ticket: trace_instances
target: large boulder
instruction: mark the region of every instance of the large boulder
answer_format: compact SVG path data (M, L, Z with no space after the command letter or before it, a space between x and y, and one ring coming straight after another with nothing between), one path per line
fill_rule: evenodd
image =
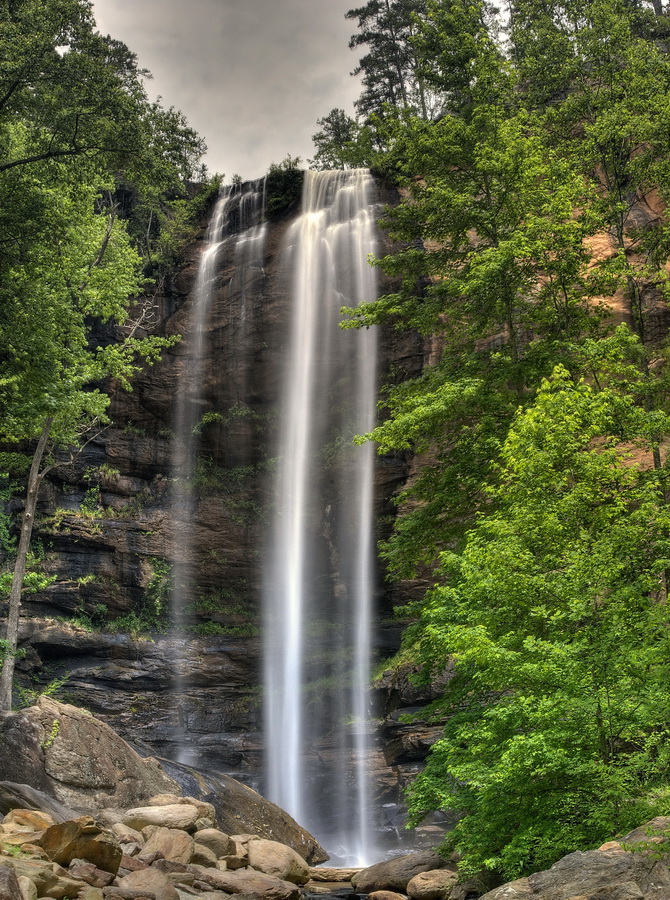
M167 806L148 806L129 809L123 818L123 824L129 827L140 831L147 826L154 826L187 830L194 826L198 818L198 809L188 804L175 804Z
M98 868L114 874L118 871L122 855L120 844L113 835L100 829L90 817L82 817L76 820L56 824L48 828L39 839L38 843L45 851L51 860L61 865L68 865L75 859L82 859L93 864Z
M38 810L48 815L56 822L63 822L77 818L78 813L69 807L57 801L50 795L27 784L20 784L9 781L1 781L0 786L0 813L10 814L13 810ZM0 736L0 747L2 740Z
M310 878L309 868L303 859L291 848L277 842L260 839L248 842L248 865L253 869L299 885L306 884Z
M161 854L165 859L184 864L190 863L194 852L194 842L191 836L184 831L173 828L159 827L154 832L146 843L139 856L141 860L157 852Z
M449 896L452 888L458 880L457 873L447 868L425 871L414 876L407 884L406 891L411 900L446 900Z
M133 891L136 897L151 895L158 900L179 900L179 894L177 890L171 883L166 875L158 869L152 867L142 870L132 872L120 879L118 887L123 890Z
M424 851L419 853L408 854L378 863L362 870L353 876L351 883L357 892L367 893L384 890L405 893L407 886L411 879L422 872L444 868L448 865L445 860L432 851Z
M218 829L212 828L198 830L194 836L195 842L204 846L214 853L216 858L219 859L224 857L235 850L235 846L228 835Z
M83 710L42 696L34 707L0 715L0 757L3 761L3 773L7 781L30 786L71 807L88 810L113 806L123 808L138 806L156 794L178 790L178 785L165 773L154 759L143 759L109 727Z
M256 871L248 869L242 869L235 871L220 870L207 868L199 871L198 880L216 889L231 894L257 894L265 900L299 900L299 888L293 883Z
M628 834L621 842L611 841L596 850L574 852L562 858L549 869L504 885L485 894L480 900L583 900L668 900L670 896L670 870L667 865L669 854L662 855L661 850L649 853L649 844L653 847L667 837L670 830L670 817L660 817ZM633 851L624 848L635 844L647 845Z

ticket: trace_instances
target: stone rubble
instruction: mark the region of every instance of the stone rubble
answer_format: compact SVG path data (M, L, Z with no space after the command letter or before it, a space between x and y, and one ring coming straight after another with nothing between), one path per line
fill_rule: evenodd
M234 895L241 900L297 900L310 875L307 863L291 847L250 834L228 835L216 828L214 808L199 800L162 794L151 798L145 806L120 811L121 821L107 826L88 814L60 823L47 811L12 808L0 823L0 900L164 900L225 900Z

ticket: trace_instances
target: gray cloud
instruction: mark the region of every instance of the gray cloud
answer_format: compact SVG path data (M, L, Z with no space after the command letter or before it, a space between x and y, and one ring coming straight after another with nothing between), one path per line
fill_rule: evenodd
M123 0L93 0L99 29L125 42L154 77L147 85L150 96L162 95L164 105L179 107L210 147L206 160L211 170L251 178L262 176L271 162L278 162L288 154L306 159L314 153L310 137L317 129L316 120L338 105L351 113L359 88L349 73L357 62L356 54L347 48L354 24L344 19L344 13L355 4L348 0L142 0L138 4Z

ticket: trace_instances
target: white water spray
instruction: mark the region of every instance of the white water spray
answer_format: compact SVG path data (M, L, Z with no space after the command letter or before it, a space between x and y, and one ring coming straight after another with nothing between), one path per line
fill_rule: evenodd
M366 865L374 858L367 764L370 753L369 695L373 570L373 493L374 451L372 445L353 446L352 436L369 431L374 425L376 393L376 331L344 331L339 328L340 308L376 298L376 277L366 258L375 250L375 229L371 196L372 178L366 169L346 172L307 172L303 196L303 212L288 234L293 272L291 326L281 416L276 515L272 527L270 561L265 574L265 725L268 795L314 833L342 863Z

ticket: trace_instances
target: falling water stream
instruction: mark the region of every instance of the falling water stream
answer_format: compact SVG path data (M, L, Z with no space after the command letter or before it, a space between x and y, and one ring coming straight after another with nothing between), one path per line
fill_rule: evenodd
M208 326L215 304L223 305L228 326L229 344L224 350L230 365L237 368L238 400L245 394L248 359L237 358L246 342L250 325L251 295L262 277L262 267L267 226L264 221L264 180L251 183L222 187L206 233L183 345L183 369L175 399L174 436L172 451L173 486L172 579L170 606L175 635L183 646L185 630L185 612L194 592L197 539L194 529L197 495L196 481L200 431L203 413L217 409L218 398L207 396L207 360L212 351ZM174 691L178 724L175 740L178 746L177 761L197 763L197 754L191 752L187 735L184 673L188 666L187 655L177 650L174 673ZM226 280L222 273L232 266L232 275Z
M372 178L366 169L343 172L306 172L302 213L287 235L292 273L292 305L287 363L280 414L276 505L265 577L264 665L265 669L265 732L268 795L325 844L335 862L364 865L374 860L369 788L370 725L369 683L373 578L373 487L374 451L370 444L355 446L352 438L373 428L376 402L376 331L340 329L340 308L375 299L376 278L367 258L375 249L375 225L371 198Z
M373 180L367 171L305 173L302 213L288 230L284 258L292 274L285 364L280 401L275 492L264 572L264 701L267 794L320 840L336 863L366 865L377 858L369 792L371 745L369 694L371 629L374 574L373 529L374 450L371 444L355 445L353 438L375 426L377 351L375 330L340 329L340 308L375 299L376 278L367 256L375 251ZM197 764L197 751L189 745L186 610L196 591L199 544L197 483L203 413L226 412L225 405L248 404L252 359L247 350L262 291L266 227L264 220L265 187L263 181L223 189L208 229L182 346L182 373L175 401L173 459L173 567L172 610L177 648L174 671L176 761ZM211 372L223 358L230 376L226 400L217 394Z

